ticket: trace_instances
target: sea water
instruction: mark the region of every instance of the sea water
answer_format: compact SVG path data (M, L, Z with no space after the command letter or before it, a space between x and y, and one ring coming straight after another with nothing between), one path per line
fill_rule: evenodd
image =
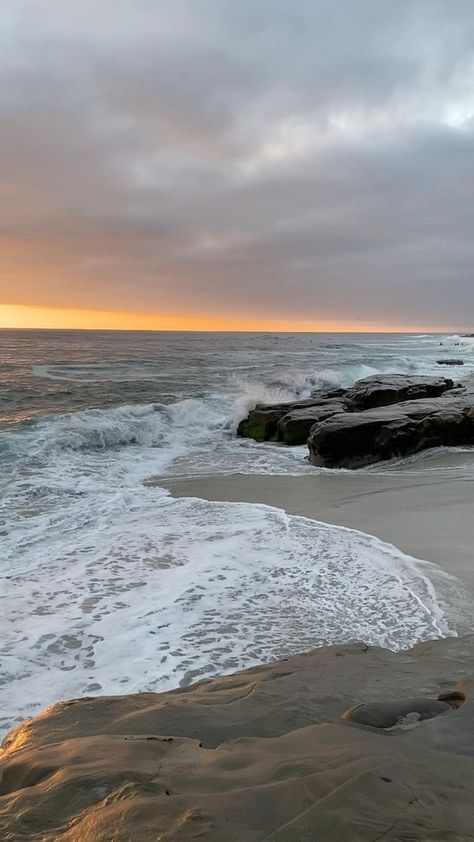
M315 645L359 640L400 650L422 640L456 633L453 580L435 566L409 557L372 536L287 514L278 509L256 504L211 502L193 498L175 499L159 485L160 478L238 473L309 474L320 471L307 463L305 450L237 439L236 426L255 402L305 398L322 387L348 386L361 377L384 372L470 377L474 372L474 340L457 336L423 335L220 334L111 332L5 331L0 333L0 564L1 598L0 687L2 731L59 699L91 694L171 689L191 681L307 650ZM436 360L456 356L465 360L462 370L439 365Z

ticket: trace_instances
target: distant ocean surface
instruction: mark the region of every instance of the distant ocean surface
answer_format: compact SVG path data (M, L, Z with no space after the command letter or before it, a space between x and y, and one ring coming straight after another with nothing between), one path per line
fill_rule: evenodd
M208 502L192 498L174 499L158 485L147 485L150 478L240 473L307 474L318 472L305 461L305 449L265 445L235 438L236 424L256 402L304 398L321 387L350 385L357 379L380 372L445 375L465 380L474 374L474 340L457 336L425 335L224 334L27 331L0 331L0 514L1 638L0 689L2 730L56 700L85 694L161 690L224 671L230 671L329 642L359 639L396 649L453 631L434 583L414 560L371 536L297 517L262 505ZM440 358L462 357L463 368L449 368L436 364ZM402 462L365 470L403 470Z

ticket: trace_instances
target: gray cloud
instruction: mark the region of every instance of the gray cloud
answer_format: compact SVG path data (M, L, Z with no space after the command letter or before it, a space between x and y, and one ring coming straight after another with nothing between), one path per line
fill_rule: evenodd
M0 180L2 195L0 242L4 258L0 286L3 302L277 318L367 318L376 322L467 326L474 303L474 241L472 235L474 172L474 7L470 0L400 0L335 0L301 0L293 5L279 0L159 0L73 0L65 5L48 0L6 0L0 38Z

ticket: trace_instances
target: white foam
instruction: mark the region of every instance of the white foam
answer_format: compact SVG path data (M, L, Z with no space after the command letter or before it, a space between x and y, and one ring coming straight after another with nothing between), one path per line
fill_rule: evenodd
M296 399L296 388L291 389L287 388L269 387L262 383L253 381L240 377L235 377L234 383L238 390L238 394L234 401L231 429L235 432L240 421L246 417L249 411L255 407L257 403L264 403L268 404L288 402Z
M23 521L12 528L5 545L11 552L9 578L4 578L4 634L2 643L3 727L34 713L56 700L86 694L168 689L196 678L234 670L327 643L357 639L397 649L424 639L453 633L430 578L449 589L451 580L431 565L416 562L394 548L364 534L286 515L283 511L260 505L216 503L193 499L172 499L161 488L138 485L131 463L117 468L118 460L110 460L108 475L102 471L108 460L93 453L85 461L83 452L67 462L67 452L57 465L57 477L49 471L47 492Z

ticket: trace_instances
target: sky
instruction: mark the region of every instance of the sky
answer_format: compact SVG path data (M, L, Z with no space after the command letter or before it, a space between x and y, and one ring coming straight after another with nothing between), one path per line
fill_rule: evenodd
M0 29L0 326L111 327L210 329L458 330L474 328L474 1L466 0L206 0L3 0Z

